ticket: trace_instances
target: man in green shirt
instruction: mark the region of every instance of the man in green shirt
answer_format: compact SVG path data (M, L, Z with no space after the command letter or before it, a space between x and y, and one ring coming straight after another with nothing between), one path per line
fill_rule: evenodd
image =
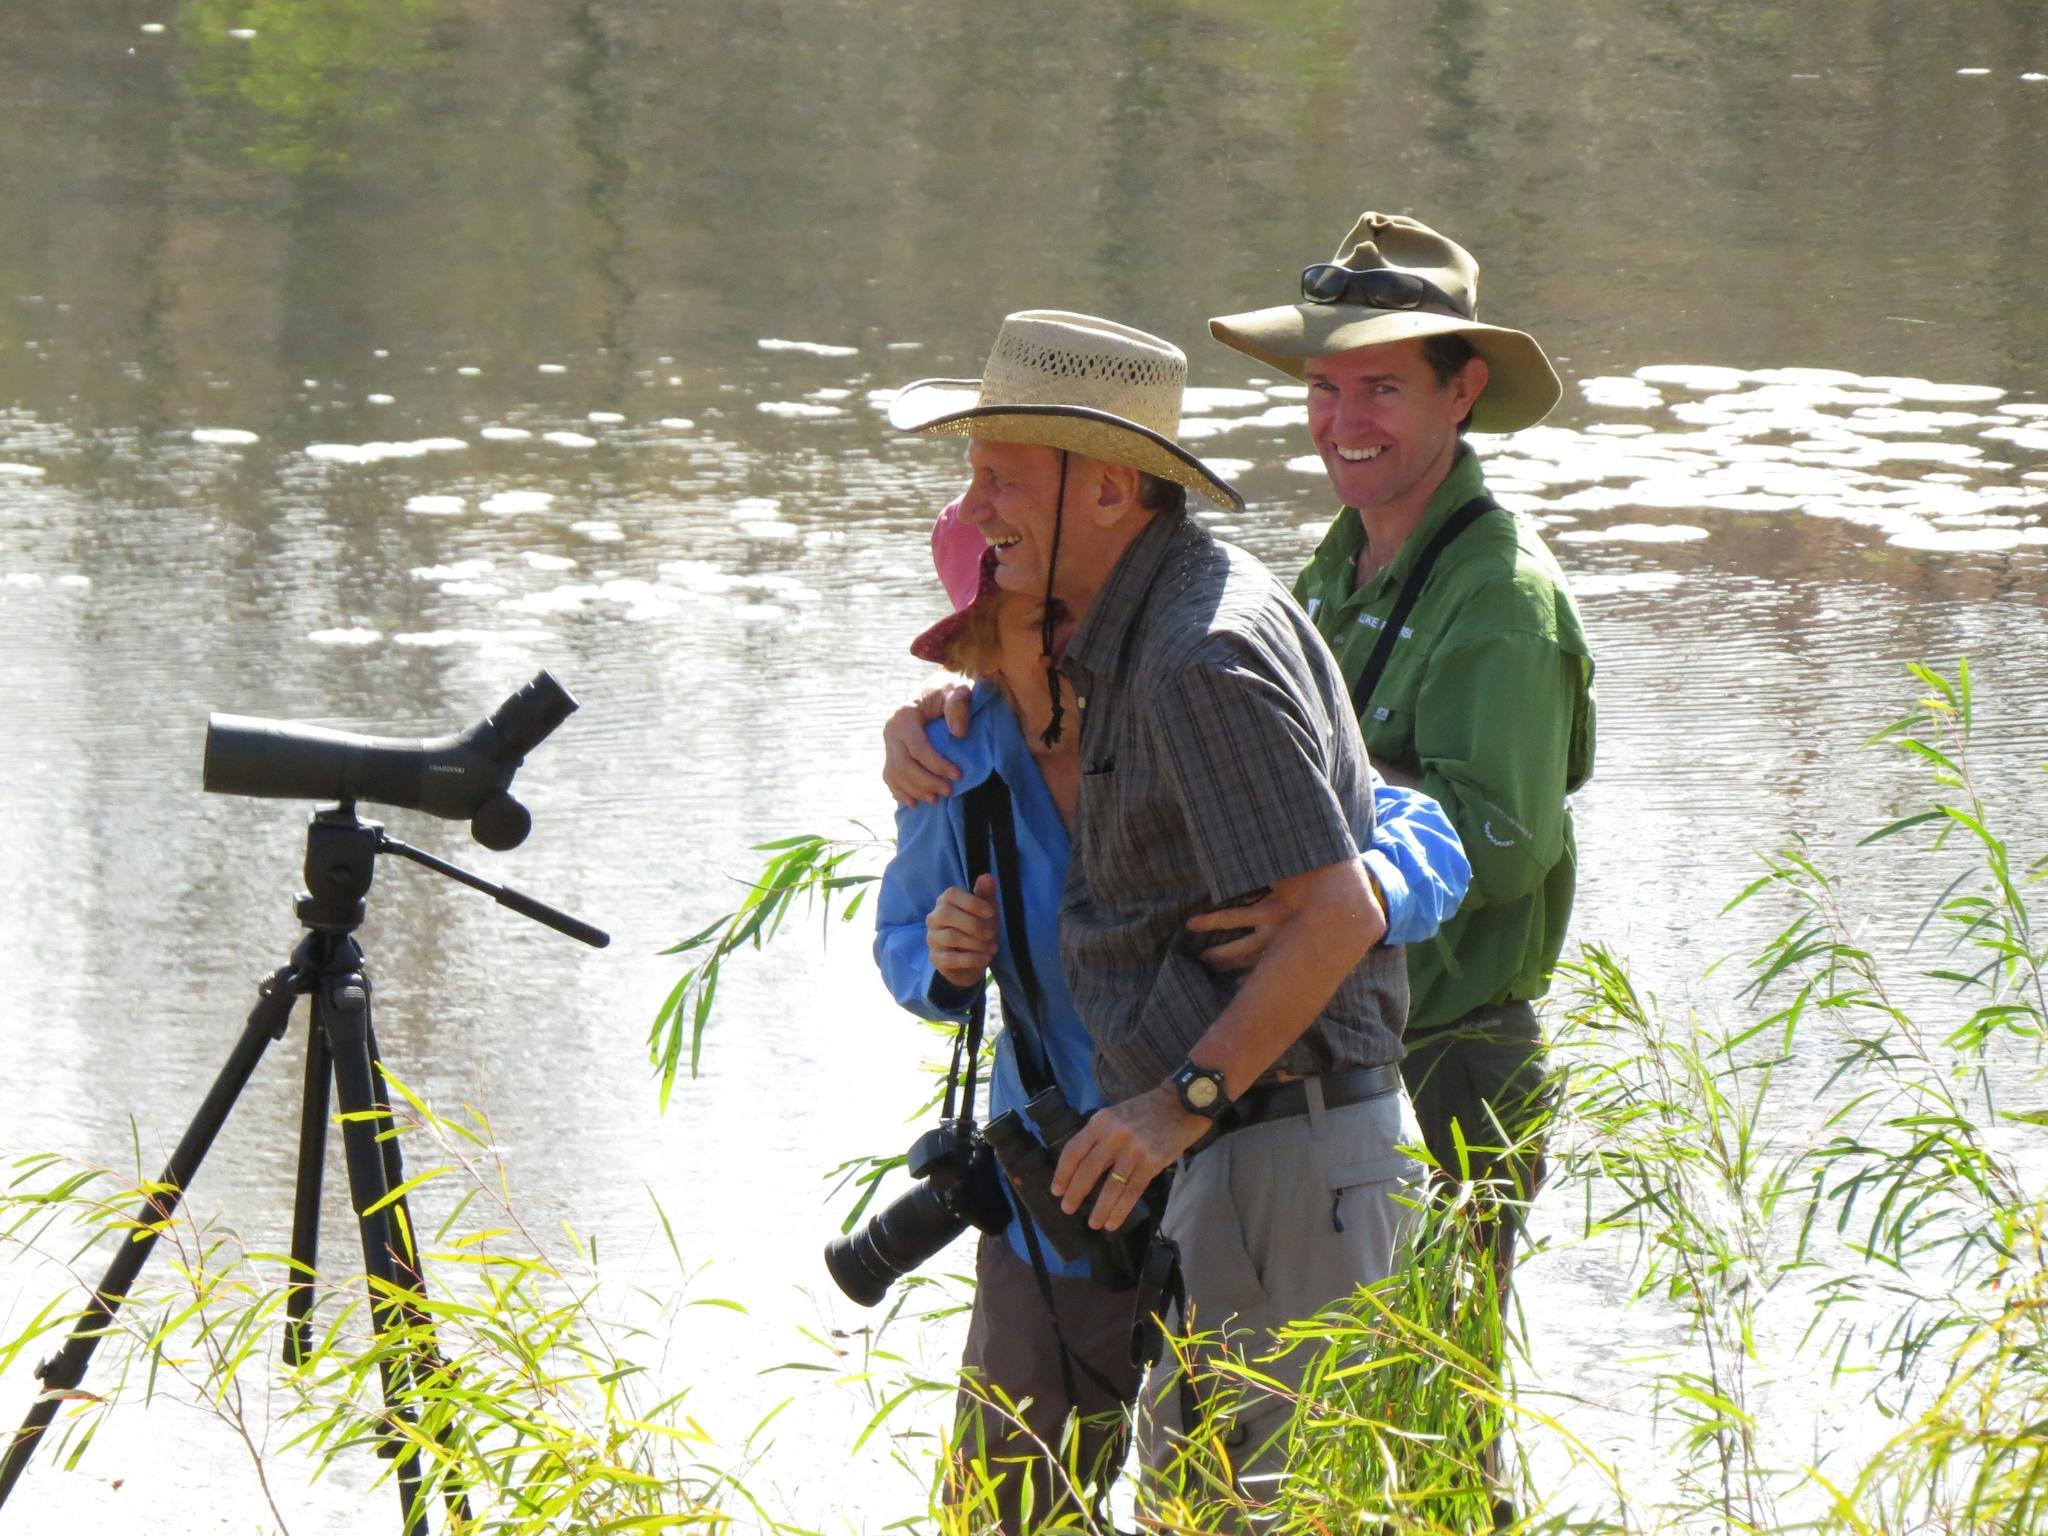
M1463 248L1411 218L1365 213L1340 246L1336 260L1304 270L1301 302L1212 320L1216 338L1308 384L1310 433L1343 507L1293 589L1341 664L1373 763L1387 780L1419 788L1440 802L1467 848L1473 878L1461 909L1434 941L1410 947L1406 1076L1430 1151L1448 1173L1511 1181L1524 1200L1541 1181L1540 1126L1545 1093L1542 1040L1531 1004L1546 993L1572 907L1576 865L1569 795L1590 776L1594 741L1593 664L1563 574L1530 522L1493 506L1464 432L1507 433L1540 421L1561 394L1555 372L1532 337L1476 321L1477 264ZM1516 1221L1497 1222L1492 1239L1502 1286L1512 1265ZM1394 639L1380 646L1399 605ZM1381 648L1376 680L1365 676Z

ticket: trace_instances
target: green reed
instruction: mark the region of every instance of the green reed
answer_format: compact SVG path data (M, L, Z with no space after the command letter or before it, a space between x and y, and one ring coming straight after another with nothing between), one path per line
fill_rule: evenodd
M429 1230L414 1231L428 1285L422 1292L344 1273L316 1275L310 1346L296 1366L279 1363L290 1258L246 1248L218 1225L184 1211L154 1226L162 1240L103 1336L88 1380L37 1447L37 1459L74 1466L111 1410L171 1388L210 1411L248 1451L279 1529L285 1524L270 1487L284 1457L315 1478L341 1457L361 1457L389 1485L393 1455L409 1449L421 1457L421 1505L441 1512L448 1531L534 1536L566 1530L710 1530L751 1508L743 1483L747 1447L724 1451L682 1408L687 1388L662 1387L640 1358L659 1343L649 1325L620 1323L599 1305L603 1279L594 1245L565 1227L562 1243L544 1241L522 1221L482 1115L442 1116L386 1073L396 1103L383 1134L404 1137L417 1172L403 1187L411 1210L445 1203L448 1213ZM160 1185L39 1155L14 1163L0 1202L0 1243L64 1270L72 1296L86 1292L108 1247L135 1235L135 1211L163 1194ZM0 1346L1 1369L68 1333L74 1316L55 1302ZM732 1302L705 1298L663 1304L735 1307ZM372 1318L372 1297L398 1305Z
M649 1031L650 1052L660 1080L660 1106L667 1107L681 1063L687 1036L690 1076L697 1075L705 1030L711 1017L724 961L750 948L757 951L780 931L783 921L800 901L808 908L815 905L828 925L835 900L844 896L839 919L849 923L859 911L865 892L860 888L880 878L874 873L845 873L847 864L872 855L882 846L869 835L857 840L836 840L805 834L755 845L754 851L771 855L738 907L666 950L665 955L703 951L702 957L686 968L657 1011Z
M1583 1233L1633 1237L1634 1294L1684 1322L1689 1357L1644 1371L1659 1441L1676 1477L1670 1495L1636 1500L1635 1517L1678 1530L2021 1531L2037 1528L2048 1489L2048 1347L2043 1333L2044 1119L2037 1111L2002 1108L2007 1093L2039 1094L2048 958L2025 901L2048 861L2025 863L1999 835L1969 761L1975 708L1966 664L1951 679L1919 666L1920 706L1870 739L1925 769L1920 808L1863 837L1859 848L1917 834L1928 845L1913 867L1946 882L1922 910L1888 901L1864 912L1804 844L1771 855L1731 906L1768 904L1781 924L1748 960L1739 1016L1725 1022L1666 1021L1612 954L1590 945L1571 969L1572 991L1554 1026L1573 1075L1556 1137L1568 1154L1559 1185L1576 1188ZM1833 1392L1882 1443L1815 1456L1764 1438L1760 1426L1795 1424L1818 1384Z

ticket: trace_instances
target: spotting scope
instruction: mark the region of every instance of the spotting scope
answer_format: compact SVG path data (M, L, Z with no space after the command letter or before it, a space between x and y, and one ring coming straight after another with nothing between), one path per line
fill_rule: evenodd
M208 720L202 783L207 792L270 798L335 800L347 805L362 800L469 822L475 840L491 850L506 851L523 842L531 828L531 815L507 791L524 758L578 708L575 699L544 669L483 720L466 731L433 739L365 736L294 722L215 713Z

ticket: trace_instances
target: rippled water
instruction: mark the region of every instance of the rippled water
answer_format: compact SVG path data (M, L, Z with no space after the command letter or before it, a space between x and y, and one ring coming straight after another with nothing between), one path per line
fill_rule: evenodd
M0 930L10 953L1 1144L154 1165L197 1103L264 976L290 951L306 806L200 794L202 725L212 709L405 735L464 726L544 665L583 703L519 774L536 830L509 855L469 846L456 825L393 811L392 833L611 928L611 949L588 952L405 863L385 862L364 931L390 1064L424 1094L488 1111L537 1228L568 1220L655 1291L679 1283L648 1195L673 1219L696 1295L741 1297L750 1315L690 1314L667 1362L725 1443L794 1394L753 1483L808 1520L880 1527L915 1495L873 1442L845 1469L863 1402L769 1368L860 1343L818 1264L831 1166L907 1138L923 1045L874 983L860 931L786 938L728 980L702 1075L659 1114L643 1035L676 970L657 950L729 905L763 837L888 824L875 727L924 674L903 646L939 608L922 531L961 477L955 449L893 437L880 412L910 377L972 374L1004 309L1052 302L1119 315L1184 340L1194 367L1187 436L1247 489L1252 512L1214 526L1292 571L1329 515L1300 393L1202 338L1207 313L1275 299L1363 205L1410 210L1463 236L1486 262L1485 314L1543 338L1569 387L1550 423L1482 447L1503 500L1548 522L1600 660L1601 763L1579 806L1584 882L1576 932L1626 951L1668 998L1712 995L1692 979L1761 919L1716 919L1760 848L1802 831L1839 850L1904 804L1905 771L1855 744L1911 701L1904 663L1969 655L1983 690L1982 762L2013 825L2040 823L2048 672L2048 332L2040 323L2038 166L2048 154L2048 45L2039 8L2015 2L1896 21L1845 0L1784 18L1744 6L1616 7L1561 31L1536 11L1469 2L1364 41L1316 16L1241 5L930 10L406 1L281 7L196 0L173 7L16 5L0 16L0 83L16 103L0 230L0 716L12 754L0 791ZM266 1520L240 1452L194 1411L122 1408L78 1474L38 1462L8 1510L24 1530L78 1518L167 1529L248 1529ZM258 1246L284 1241L296 1125L297 1036L265 1062L194 1195ZM1582 1253L1526 1273L1547 1378L1602 1398L1609 1359L1662 1338L1654 1319L1613 1321L1612 1260ZM282 1483L291 1530L357 1530L365 1466ZM0 1334L34 1313L53 1277L0 1267ZM888 1339L943 1370L958 1322ZM28 1379L0 1375L0 1426L27 1408ZM1919 894L1910 861L1866 875ZM1331 143L1372 149L1333 178Z

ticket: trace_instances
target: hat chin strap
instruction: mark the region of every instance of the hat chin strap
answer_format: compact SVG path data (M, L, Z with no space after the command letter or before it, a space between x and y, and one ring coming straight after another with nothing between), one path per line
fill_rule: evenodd
M1051 712L1049 722L1041 735L1042 744L1049 749L1057 745L1063 735L1063 710L1057 662L1053 654L1053 586L1059 553L1063 524L1064 498L1070 454L1063 448L1060 452L1060 471L1055 508L1055 520L1045 587L1041 620L1041 658L1044 664Z

